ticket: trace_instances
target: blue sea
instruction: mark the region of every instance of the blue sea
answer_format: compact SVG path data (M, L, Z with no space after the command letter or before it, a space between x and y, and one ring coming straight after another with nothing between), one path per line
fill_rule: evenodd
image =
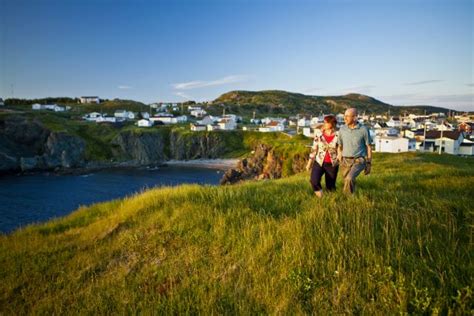
M8 233L19 227L32 223L46 221L53 218L67 215L82 205L88 205L98 202L111 200L133 194L148 188L163 186L174 186L186 183L217 185L224 172L214 169L180 166L169 166L156 169L121 169L107 170L81 175L59 175L52 173L44 173L18 176L10 175L0 177L0 233Z

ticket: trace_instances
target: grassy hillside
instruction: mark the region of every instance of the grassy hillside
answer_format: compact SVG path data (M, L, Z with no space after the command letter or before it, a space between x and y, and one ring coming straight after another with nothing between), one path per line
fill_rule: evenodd
M363 314L436 313L469 314L473 308L473 233L472 184L474 180L474 165L470 159L434 155L401 154L397 155L375 155L372 176L359 178L359 190L354 197L344 197L340 190L319 200L312 196L306 173L283 179L221 187L186 185L173 188L154 189L123 199L81 208L67 217L41 225L31 226L7 236L0 236L0 314L49 313L175 313L229 314L272 313L286 314L303 313L354 313Z
M261 115L272 114L292 114L303 113L316 115L321 112L326 113L339 113L344 112L346 108L354 107L358 109L362 112L371 113L386 113L397 114L406 111L413 113L423 113L427 109L427 113L436 112L448 112L448 109L436 107L420 107L414 106L408 107L394 106L383 102L369 96L353 93L340 96L315 96L276 90L269 90L265 91L231 91L224 94L212 102L216 105L210 107L211 112L213 108L217 114L222 110L220 104L226 105L230 111L244 115L251 115L253 111Z

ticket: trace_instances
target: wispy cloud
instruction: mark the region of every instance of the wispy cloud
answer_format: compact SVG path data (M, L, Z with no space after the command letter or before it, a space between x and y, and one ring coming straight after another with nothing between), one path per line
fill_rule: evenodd
M177 92L174 94L180 97L185 99L186 100L193 100L195 99L191 96L182 92Z
M244 75L231 75L216 80L208 81L202 81L202 80L186 82L172 84L173 88L177 90L184 90L197 89L207 87L216 86L234 83L243 82L248 80L248 76Z
M433 83L441 82L444 80L440 80L437 79L433 80L426 80L414 82L405 83L404 85L421 85Z
M466 86L470 87L474 87L474 83L470 83L466 84Z
M119 84L118 89L124 90L128 90L133 88L132 87L127 85L120 85Z

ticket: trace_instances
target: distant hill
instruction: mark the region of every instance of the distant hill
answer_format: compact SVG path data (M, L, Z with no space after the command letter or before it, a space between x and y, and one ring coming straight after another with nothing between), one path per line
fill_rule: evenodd
M259 113L282 113L286 114L307 113L337 113L344 112L347 108L356 107L360 112L373 113L385 113L398 114L407 111L411 113L424 113L425 109L427 113L438 112L447 112L450 110L441 107L423 106L395 106L388 104L369 96L353 93L340 96L314 96L278 90L267 90L265 91L231 91L223 94L213 101L214 105L223 104L230 107L238 112L245 111L256 111ZM237 105L241 109L236 109Z

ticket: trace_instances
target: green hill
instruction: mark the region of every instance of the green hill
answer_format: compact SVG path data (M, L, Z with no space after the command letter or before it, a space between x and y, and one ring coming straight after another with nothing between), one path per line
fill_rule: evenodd
M473 217L471 184L474 180L474 167L472 160L459 157L411 154L375 155L372 175L359 178L358 193L352 197L343 196L338 181L338 191L319 200L312 196L307 174L299 174L285 179L246 183L233 186L203 186L191 185L154 189L122 199L81 208L67 217L44 224L30 226L0 238L0 314L127 314L131 313L178 314L184 313L217 314L299 314L306 313L329 314L470 314L473 308Z
M448 112L448 109L436 107L422 107L414 106L410 107L398 106L394 106L383 102L369 96L353 93L340 96L314 96L277 90L270 90L266 91L231 91L223 94L212 102L216 105L224 104L231 108L231 111L239 113L243 112L246 113L254 111L258 113L293 114L301 113L316 114L320 112L327 113L340 113L351 107L357 108L360 112L373 113L385 113L398 114L407 111L411 113L423 113L427 109L427 113L436 112Z

